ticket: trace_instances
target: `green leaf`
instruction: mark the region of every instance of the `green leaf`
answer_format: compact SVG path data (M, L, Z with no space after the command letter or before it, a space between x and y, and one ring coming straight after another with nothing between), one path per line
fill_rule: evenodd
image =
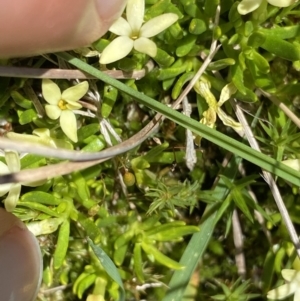
M134 268L135 274L138 280L142 283L144 283L143 267L142 256L141 247L141 243L137 242L138 243L135 243L133 255L134 264Z
M78 129L78 133L77 131L78 137L78 141L82 141L96 133L99 132L100 128L99 124L97 123L92 123Z
M179 41L178 46L176 49L176 54L178 57L182 57L185 56L190 52L192 48L195 44L198 36L190 34L186 36L181 40Z
M114 248L117 249L127 244L128 244L129 241L133 238L134 234L134 232L130 230L129 230L125 232L118 236L119 237L115 240L114 244Z
M78 221L82 227L83 227L86 232L87 235L92 238L95 242L95 243L99 243L101 240L101 232L100 230L92 220L88 218L83 214L79 213L78 216Z
M171 56L166 52L163 50L159 48L157 48L157 53L154 59L160 66L164 67L168 67L174 63L175 59L175 58Z
M55 269L59 269L62 266L66 256L68 248L69 243L70 229L70 222L67 218L61 225L59 229L58 237L53 257L53 265Z
M82 279L78 285L77 294L79 299L82 299L84 293L95 281L97 277L97 275L95 274L89 274L91 275L87 275L84 279Z
M86 200L90 199L90 193L89 189L85 180L79 171L72 173L72 178L77 188L77 192L79 197L80 197L82 201L86 201Z
M196 134L229 151L230 151L248 161L290 182L299 187L300 185L300 173L288 167L274 159L257 151L246 145L232 138L210 128L178 112L143 94L136 91L116 80L111 78L95 68L66 53L60 53L56 55L69 62L69 63L111 85L116 87L121 91L131 96L144 105L164 115L178 124L189 129ZM249 93L246 89L244 92ZM91 160L91 156L89 153L89 157ZM255 95L251 90L250 92Z
M27 124L31 122L38 117L37 116L37 115L34 109L29 109L25 111L20 114L19 118L19 122L22 126L23 125Z
M22 158L21 159L20 161L21 165L21 169L31 168L35 168L46 165L47 162L45 158L37 155L32 154L28 154Z
M234 201L236 205L246 216L253 224L253 219L252 215L242 194L238 187L235 187L231 192L233 201Z
M96 246L90 238L87 238L89 244L93 250L95 254L99 260L101 264L110 277L118 284L121 291L120 292L120 297L119 301L125 301L125 292L122 280L118 271L116 267L112 261L109 257L104 251L103 249L98 246Z
M149 255L152 255L155 259L156 261L165 266L171 269L177 270L181 270L184 269L184 266L165 255L152 245L147 243L148 242L143 241L141 244L142 249Z
M195 18L191 20L189 27L189 31L190 33L195 35L199 35L203 33L207 30L207 26L205 22L201 19Z
M25 109L29 109L32 108L32 101L29 100L24 97L17 91L12 91L11 94L11 96L16 103L16 104Z
M157 226L153 227L145 232L146 235L149 236L149 237L154 235L154 236L160 232L168 231L173 228L178 227L184 226L187 224L183 221L174 221L164 224L160 224Z
M45 213L50 216L59 217L59 216L55 211L48 207L43 205L42 203L38 203L30 201L28 202L23 201L19 203L22 206L35 210Z
M172 226L170 227L160 231L156 234L148 235L148 238L151 239L158 241L168 241L177 240L181 238L186 235L188 235L199 232L199 227L195 226ZM168 223L171 224L173 223Z
M272 283L274 271L275 255L273 251L274 250L269 250L267 254L266 255L263 267L262 282L262 289L264 294L265 294L270 290Z
M103 118L108 118L112 110L117 98L118 94L118 90L114 87L109 85L105 85L104 87L103 102L102 100L101 110L101 114Z
M175 271L168 285L169 289L162 301L181 301L184 293L193 273L202 257L213 234L214 228L217 222L216 218L217 214L214 209L214 205L211 205L206 208L207 215L203 219L200 232L194 234L188 244L179 262L186 267L183 271ZM223 172L224 175L232 180L235 178L237 171L237 167L240 163L240 159L237 159L233 156L227 167ZM228 190L221 178L214 191L216 196L220 201L224 199L228 193Z
M300 60L300 49L299 45L296 45L286 41L276 36L270 35L266 35L266 38L264 42L261 46L264 49L274 54L279 57L287 60L294 61Z
M226 59L221 59L213 62L209 64L209 65L206 70L211 70L215 71L216 70L220 70L225 68L229 66L233 66L236 62L234 59L230 58L224 58Z
M123 264L125 257L127 253L128 246L128 242L127 244L123 244L122 246L118 248L114 251L113 256L114 261L117 266L121 266Z
M57 198L55 198L52 194L40 191L32 191L34 192L29 192L22 195L21 202L31 202L43 204L52 206L59 205L61 202L61 200Z

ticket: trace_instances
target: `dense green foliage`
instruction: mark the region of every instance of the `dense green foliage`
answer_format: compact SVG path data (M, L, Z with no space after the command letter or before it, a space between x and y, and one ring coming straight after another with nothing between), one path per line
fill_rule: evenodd
M3 123L2 136L12 131L23 135L10 137L20 143L34 141L49 146L85 152L99 152L128 139L139 132L158 112L169 118L162 120L158 129L144 141L141 137L132 148L120 149L118 155L90 167L67 174L57 172L58 176L46 178L32 187L22 186L21 196L13 213L23 220L39 239L44 259L43 281L38 300L164 300L217 300L240 301L252 299L265 300L268 291L282 283L280 273L283 268L300 269L293 242L268 184L261 175L263 169L273 174L290 217L296 228L300 222L299 194L300 178L299 171L286 166L282 161L299 158L299 88L300 45L299 4L280 9L271 5L243 16L237 12L238 0L146 0L145 22L164 13L176 13L179 18L176 23L152 39L158 47L157 55L153 58L133 50L127 57L105 66L99 64L98 55L116 36L109 32L88 49L31 58L2 61L2 65L40 68L80 68L98 79L89 79L89 92L80 99L81 111L76 113L78 142L71 141L63 132L58 121L48 118L43 109L46 103L43 97L41 79L13 76L0 78L0 112ZM217 102L226 83L233 83L237 92L232 96L236 101L224 102L222 109L236 121L235 104L239 105L252 129L254 138L260 145L262 154L250 148L246 137L242 137L218 117L210 128L206 126L203 117L209 109L206 97L192 89L186 97L192 108L191 117L182 114L182 105L176 110L169 107L180 95L190 80L194 77L208 55L214 40L220 47L200 80L208 82ZM60 159L39 154L32 148L32 154L21 155L21 170L52 165L54 171ZM188 168L186 162L189 158L187 146L188 129L194 133L195 150L194 167ZM119 83L97 70L122 70L124 78ZM62 91L79 82L57 78L56 83ZM214 22L219 3L221 8L219 21ZM135 76L139 70L145 70L145 76ZM97 50L92 57L85 55L92 50ZM289 165L297 169L296 159ZM46 136L39 129L48 129ZM247 125L239 120L243 128Z

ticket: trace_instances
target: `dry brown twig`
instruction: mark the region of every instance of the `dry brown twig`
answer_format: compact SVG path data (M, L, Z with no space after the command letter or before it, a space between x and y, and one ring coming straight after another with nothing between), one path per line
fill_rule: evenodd
M48 69L38 68L19 67L11 66L0 66L0 77L5 77L28 78L34 78L39 79L43 78L52 79L96 79L95 77L79 70L60 69L46 68ZM144 77L147 73L153 69L154 65L152 61L150 60L143 69L127 73L120 70L106 70L102 72L116 79L130 79L132 78L138 80Z
M269 186L279 211L283 219L290 236L291 240L295 247L298 256L300 259L300 243L298 235L295 229L290 217L287 209L280 193L280 191L271 173L262 170L262 175L264 179ZM242 110L237 104L237 100L230 100L239 121L243 126L245 133L245 135L251 147L257 151L261 152L259 145L246 119Z

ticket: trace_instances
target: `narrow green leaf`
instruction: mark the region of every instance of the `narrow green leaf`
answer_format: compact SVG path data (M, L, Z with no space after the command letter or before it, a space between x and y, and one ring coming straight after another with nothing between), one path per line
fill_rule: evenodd
M165 255L161 252L154 246L144 241L142 241L141 246L144 251L145 252L149 255L152 255L155 259L155 260L161 264L166 266L171 269L177 270L181 270L185 268L183 265L177 262Z
M55 250L53 257L53 264L55 269L59 269L62 265L66 256L69 243L70 227L70 222L67 218L62 224L59 229L58 238Z
M59 205L61 202L61 200L57 198L55 198L52 194L41 191L31 191L33 192L29 192L23 195L21 199L21 202L31 202L49 205L53 206L54 205Z
M112 260L109 257L104 251L103 249L98 246L96 246L90 238L87 238L89 244L105 270L112 279L119 285L120 291L120 297L119 301L125 301L125 292L122 280L118 271Z
M56 55L67 61L71 64L120 90L136 99L141 103L150 108L160 113L182 126L189 129L198 135L227 150L260 167L265 170L270 172L290 182L299 187L300 185L300 173L290 168L270 157L261 153L242 143L230 137L220 133L178 112L143 94L138 92L124 84L106 75L97 69L66 53L60 53ZM90 153L89 156L91 158Z
M193 235L182 256L179 262L186 267L183 271L175 271L168 285L169 289L166 294L162 301L181 301L184 293L193 273L202 257L212 236L216 223L216 219L217 213L213 209L214 205L207 206L206 213L210 214L211 210L213 213L208 216L208 218L203 218L204 221L201 224L201 228L200 232L193 234ZM233 156L226 169L224 169L223 173L227 178L234 179L236 175L238 163L239 164L241 159L237 159ZM221 178L216 188L214 189L215 195L219 200L223 200L226 196L228 194L228 190Z

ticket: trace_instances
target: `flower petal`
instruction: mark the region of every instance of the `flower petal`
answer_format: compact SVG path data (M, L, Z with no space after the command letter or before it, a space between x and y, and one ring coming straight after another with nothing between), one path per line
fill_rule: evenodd
M61 110L57 105L46 105L45 107L46 115L51 119L55 120L59 118L60 116L62 111Z
M294 4L297 1L295 0L268 0L268 3L275 6L280 7L287 7Z
M140 30L140 36L143 37L148 37L146 38L152 37L163 31L167 28L173 24L178 20L178 16L176 14L172 13L168 13L156 17L150 20L143 25Z
M233 83L228 83L230 84L225 85L222 90L221 92L220 99L218 103L218 106L222 106L224 103L225 102L230 99L233 94L236 93L237 89Z
M115 34L121 36L126 36L130 37L132 32L132 30L129 24L124 18L120 17L121 18L117 19L109 29L109 31L110 31Z
M133 40L126 36L121 36L112 41L104 50L101 55L100 60L100 64L108 64L114 62L123 58L129 54L133 47Z
M10 132L5 135L10 139L16 141L20 141L36 143L40 143L40 138L36 136L32 135L25 134L21 134L13 132Z
M287 282L298 281L300 282L300 272L293 269L283 269L281 272L281 273L283 277Z
M36 128L32 133L36 136L31 135L34 137L38 138L40 143L51 146L55 148L57 148L57 147L54 140L51 136L50 134L50 130L46 128Z
M294 300L295 301L299 301L300 299L300 290L298 286L298 288L295 292L293 301Z
M292 282L291 283L285 284L278 287L268 292L267 297L268 298L274 300L279 300L284 299L289 296L293 294L297 289L299 284Z
M300 171L300 159L286 159L288 160L280 161L284 164L298 171Z
M218 105L216 100L215 97L210 90L210 84L208 81L204 80L199 80L194 86L194 90L205 99L209 107L217 109Z
M211 128L213 128L216 122L216 112L213 108L209 108L204 112L203 113L203 117L200 121L200 123L204 124Z
M0 197L4 195L9 192L10 189L13 184L1 184L0 187ZM10 172L10 171L7 165L4 163L0 161L0 175L9 174Z
M59 101L61 98L61 93L60 89L57 84L55 84L52 80L48 79L43 79L42 84L42 94L44 98L49 104L53 105L57 105Z
M21 190L21 184L17 183L19 184L13 184L10 189L9 193L7 197L4 201L5 207L8 212L12 212L15 208L19 199L20 194Z
M18 153L14 151L5 151L5 158L7 165L9 169L12 173L20 171L20 159Z
M7 165L1 161L0 162L0 175L9 174L10 172L10 171ZM1 187L2 185L2 184L0 185Z
M155 43L149 39L147 38L141 37L134 41L134 49L138 51L139 52L144 53L152 57L155 57L157 53L157 47Z
M223 124L232 128L236 131L238 132L243 131L243 129L242 125L238 122L237 122L232 118L225 113L221 108L218 108L217 111L218 117L222 120Z
M76 101L67 101L67 102L66 106L68 110L77 110L82 108L82 105Z
M240 14L243 15L247 14L257 9L264 0L244 0L238 5L237 9Z
M67 110L63 110L60 117L60 125L62 130L68 138L72 140L73 142L77 142L78 141L77 134L77 123L75 115L72 111Z
M132 33L134 34L138 34L144 20L145 1L143 0L128 0L126 8L126 14L127 20L131 27Z
M84 96L87 92L89 88L89 85L87 81L84 81L63 91L61 98L66 101L69 102L76 102Z
M1 184L0 187L0 197L1 197L6 194L10 191L11 187L13 184Z

